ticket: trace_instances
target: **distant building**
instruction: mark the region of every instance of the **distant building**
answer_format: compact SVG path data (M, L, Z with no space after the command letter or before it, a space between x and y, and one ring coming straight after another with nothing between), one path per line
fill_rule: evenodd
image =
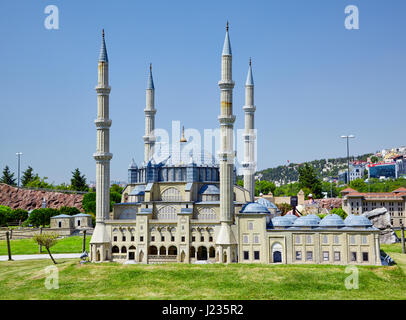
M380 177L391 178L396 179L398 176L398 167L396 163L397 162L392 162L388 163L384 163L370 164L368 166L368 177L371 178L382 178Z
M400 222L402 219L404 226L406 223L405 203L406 201L406 188L401 188L397 189L392 192L380 193L361 193L351 188L347 188L341 191L342 197L342 209L348 214L353 214L357 215L382 207L387 209L391 218L391 224L395 227L400 227Z
M362 179L364 176L364 171L367 163L365 162L357 161L350 164L350 182L356 179ZM338 180L345 183L348 183L348 172L347 170L344 170L340 171L338 176Z

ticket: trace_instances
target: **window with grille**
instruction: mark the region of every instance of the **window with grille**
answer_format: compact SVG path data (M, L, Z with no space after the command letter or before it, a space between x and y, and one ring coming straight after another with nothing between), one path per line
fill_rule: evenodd
M164 201L182 201L182 197L180 191L177 189L172 187L167 189L161 194L161 200Z

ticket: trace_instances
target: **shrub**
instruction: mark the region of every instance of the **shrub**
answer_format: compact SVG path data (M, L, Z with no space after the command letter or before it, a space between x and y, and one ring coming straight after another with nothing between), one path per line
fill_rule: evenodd
M72 216L77 214L80 213L80 210L75 207L74 207L63 206L59 208L59 214L63 214Z
M32 211L28 220L30 224L31 224L37 227L41 226L45 226L50 224L50 219L51 217L59 214L59 212L57 209L47 208L43 208L39 209L36 209Z
M11 208L6 206L0 205L0 226L6 225L10 218L12 213L12 209Z
M344 219L348 216L346 212L341 208L334 208L331 210L331 214L335 214L339 215L342 219Z
M22 209L18 208L20 209L16 209L11 212L10 218L8 222L12 222L17 223L23 222L28 219L28 213L26 210Z
M83 196L82 205L83 208L86 213L95 213L96 211L96 193L94 192L86 194Z

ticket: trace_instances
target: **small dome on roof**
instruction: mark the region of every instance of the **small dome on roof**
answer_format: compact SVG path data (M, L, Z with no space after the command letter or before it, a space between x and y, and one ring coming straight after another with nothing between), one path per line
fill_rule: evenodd
M264 206L269 209L274 209L278 212L280 212L279 208L273 203L270 201L266 199L261 197L262 198L256 199L258 200L254 201Z
M366 217L362 215L355 215L351 214L347 216L347 217L344 221L345 225L351 227L371 227L372 225L371 221Z
M292 223L297 219L299 218L295 215L291 214L286 214L282 217L286 217L284 218L289 219L293 222Z
M129 169L137 169L138 168L133 158L129 166Z
M275 217L271 220L274 227L289 227L293 225L294 221L294 220L285 215L286 216L279 216Z
M321 220L319 225L321 226L328 227L338 227L345 226L344 222L342 218L336 214L330 214L326 216Z
M199 194L212 195L218 195L220 194L220 190L219 189L216 185L211 184L207 184L202 186L199 192Z
M254 202L250 202L250 203L245 204L240 212L241 213L265 213L269 214L270 213L268 209L264 206L258 203Z
M303 216L295 220L293 225L296 226L315 227L319 225L320 219L319 217L313 214L311 214L309 215Z
M129 194L129 196L134 196L141 195L145 194L145 185L137 185Z

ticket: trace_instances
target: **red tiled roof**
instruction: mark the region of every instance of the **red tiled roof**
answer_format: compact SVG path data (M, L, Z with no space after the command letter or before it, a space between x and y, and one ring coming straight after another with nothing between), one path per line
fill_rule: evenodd
M402 187L401 187L397 189L391 192L394 192L392 193L406 192L406 188Z
M354 192L358 193L359 192L349 187L348 187L344 189L340 192Z

